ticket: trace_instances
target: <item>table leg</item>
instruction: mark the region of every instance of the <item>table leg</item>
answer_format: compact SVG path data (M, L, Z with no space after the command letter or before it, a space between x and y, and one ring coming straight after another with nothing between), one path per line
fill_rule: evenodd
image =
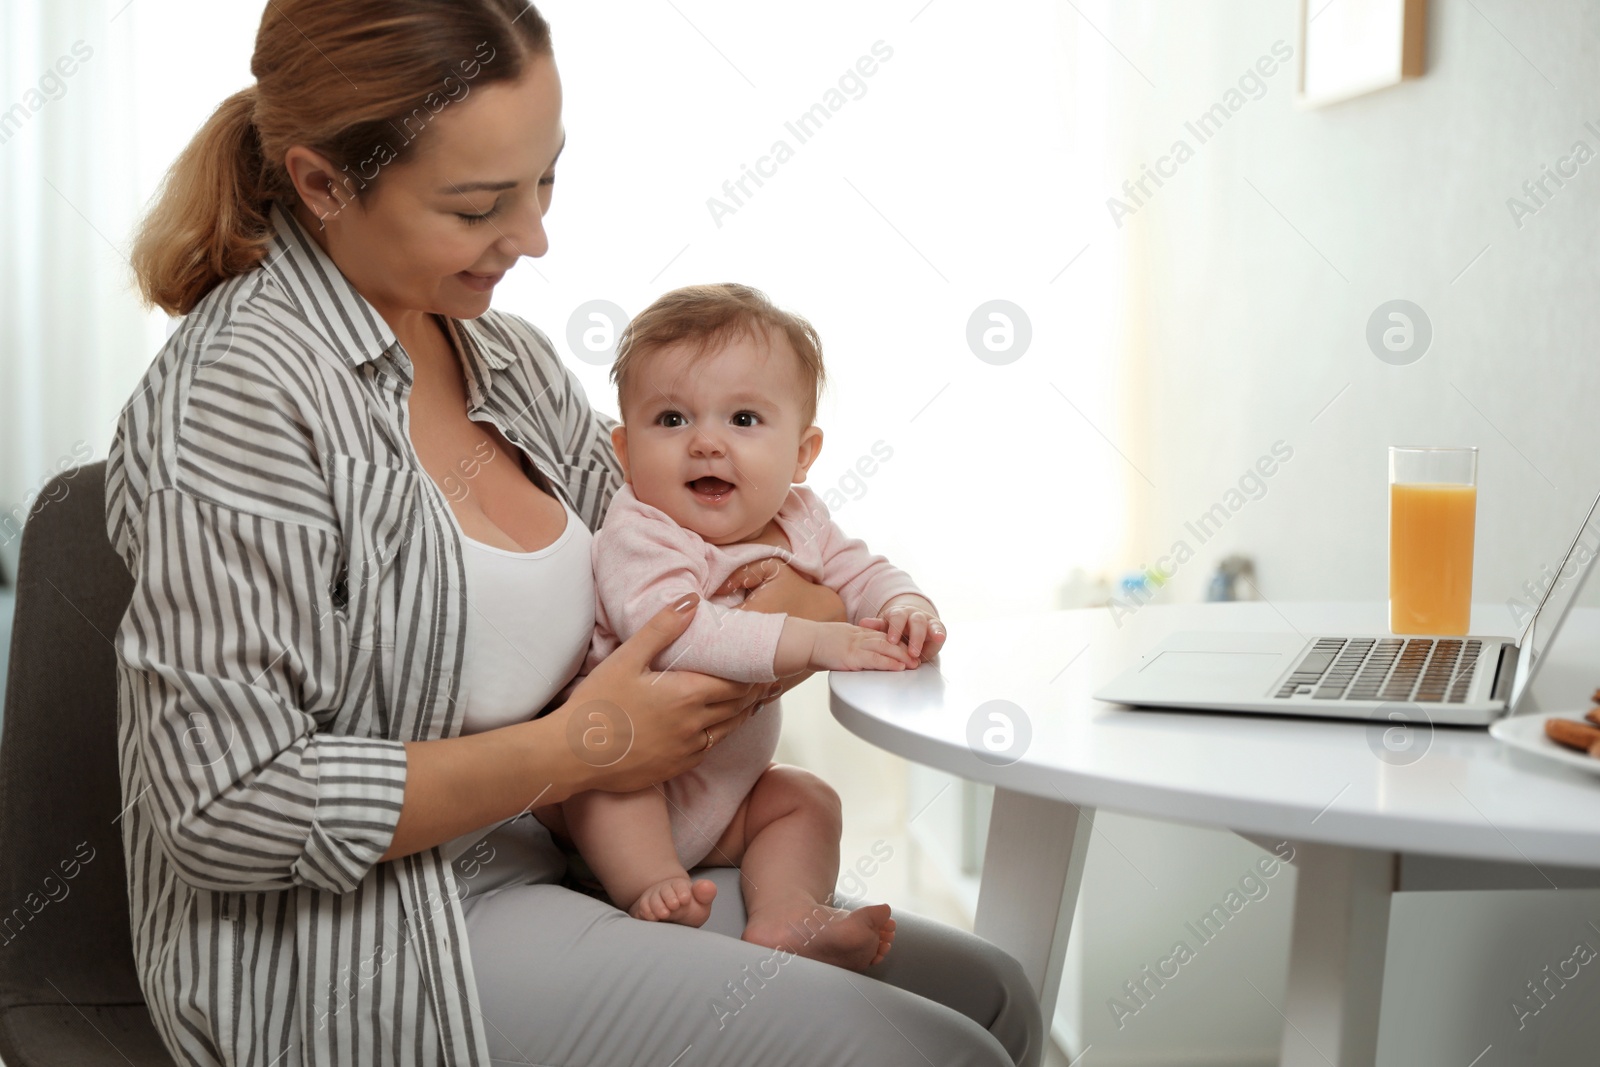
M1094 809L997 788L994 795L975 920L975 932L1013 955L1022 965L1037 994L1047 1029L1055 1013L1064 957L1092 830Z
M1280 1060L1282 1067L1349 1067L1375 1063L1391 898L1396 887L1397 857L1392 853L1296 842L1297 883L1286 996L1281 1011L1285 1019Z

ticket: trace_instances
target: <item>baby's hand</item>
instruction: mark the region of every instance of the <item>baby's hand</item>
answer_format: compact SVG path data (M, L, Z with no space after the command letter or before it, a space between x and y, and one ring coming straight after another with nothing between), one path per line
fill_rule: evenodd
M921 662L928 662L940 651L947 637L947 631L931 603L923 597L908 593L892 597L884 606L881 616L862 619L861 626L884 632L887 640L897 643L903 640L908 644L911 655Z
M901 645L890 641L883 633L845 623L818 623L807 667L812 670L884 670L895 671L916 667L917 661Z

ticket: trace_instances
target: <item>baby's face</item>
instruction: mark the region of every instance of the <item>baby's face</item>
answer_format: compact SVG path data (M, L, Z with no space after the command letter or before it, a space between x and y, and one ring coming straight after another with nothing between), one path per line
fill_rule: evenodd
M630 383L623 413L624 424L613 431L613 441L634 494L714 545L738 543L759 536L784 502L792 484L803 481L821 446L822 430L802 424L800 361L780 331L758 338L743 337L691 364L689 342L650 353Z

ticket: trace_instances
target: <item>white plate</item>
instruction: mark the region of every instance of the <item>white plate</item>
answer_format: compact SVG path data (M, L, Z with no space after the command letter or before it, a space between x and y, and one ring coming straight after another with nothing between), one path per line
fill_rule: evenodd
M1489 731L1492 736L1513 748L1593 774L1600 775L1600 759L1556 743L1545 735L1545 719L1555 717L1584 722L1585 711L1566 711L1553 714L1543 713L1500 719L1491 724Z

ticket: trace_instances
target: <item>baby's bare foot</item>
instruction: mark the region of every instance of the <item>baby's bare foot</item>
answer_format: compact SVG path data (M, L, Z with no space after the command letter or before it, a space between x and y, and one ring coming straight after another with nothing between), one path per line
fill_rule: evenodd
M632 917L649 921L664 921L699 927L706 921L717 890L716 884L708 879L692 881L686 877L671 877L646 889L627 911Z
M890 916L890 906L882 904L847 910L803 901L792 905L772 906L750 917L742 937L746 941L792 952L798 955L852 970L861 971L881 961L889 952L894 936L895 922Z

